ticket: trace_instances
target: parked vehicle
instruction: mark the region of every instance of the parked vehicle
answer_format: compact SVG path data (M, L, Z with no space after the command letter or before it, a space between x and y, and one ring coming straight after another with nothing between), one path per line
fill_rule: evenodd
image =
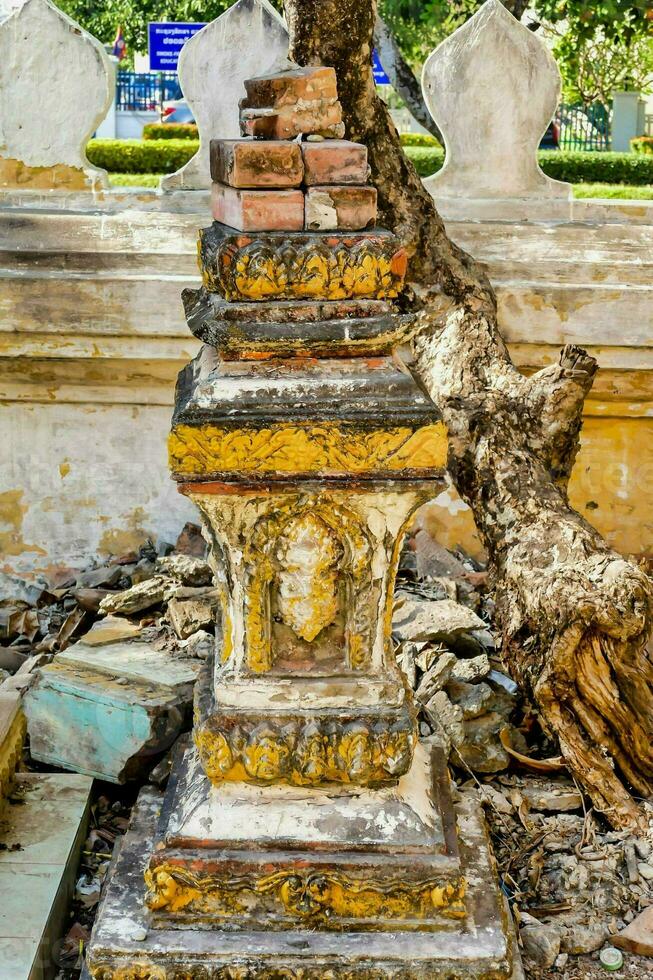
M554 150L559 149L560 133L558 124L553 120L552 120L543 136L539 146L540 149L547 150Z
M194 123L195 119L193 114L185 99L166 100L163 104L162 123L168 123L185 124Z

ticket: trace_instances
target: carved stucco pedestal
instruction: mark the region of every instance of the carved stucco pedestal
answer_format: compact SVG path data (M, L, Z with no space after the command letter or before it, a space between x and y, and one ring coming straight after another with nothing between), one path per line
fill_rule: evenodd
M393 657L390 635L394 580L403 533L417 507L441 489L446 456L446 435L437 413L390 357L225 361L208 346L180 375L170 446L172 471L201 513L222 605L215 652L197 683L193 737L180 749L164 800L145 791L118 859L97 922L89 954L89 974L97 980L182 980L249 980L255 978L381 980L385 978L505 978L516 976L506 913L475 804L469 801L455 817L444 756L417 743L414 704Z
M443 490L448 440L439 413L392 357L392 348L412 327L391 305L402 288L407 256L388 231L239 233L216 222L199 236L203 288L183 295L190 328L207 343L179 376L169 448L171 473L201 513L220 602L215 649L196 685L193 736L179 750L164 799L144 791L114 869L89 947L88 968L94 980L221 980L349 978L511 978L513 960L504 904L494 877L484 832L470 803L456 823L443 753L418 745L415 706L393 655L391 636L393 588L403 534L417 507Z

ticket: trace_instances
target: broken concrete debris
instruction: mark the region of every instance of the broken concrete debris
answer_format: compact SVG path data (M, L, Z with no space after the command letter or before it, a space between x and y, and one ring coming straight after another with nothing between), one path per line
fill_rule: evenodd
M437 733L447 748L452 765L482 773L504 771L511 760L501 741L501 732L507 728L518 742L520 735L512 730L510 718L517 705L517 688L513 681L493 666L490 657L494 650L494 640L485 622L469 604L478 600L477 593L464 593L468 600L462 603L450 597L458 594L457 579L448 578L451 587L445 589L439 576L434 584L431 578L419 580L411 551L404 550L398 579L392 631L397 644L396 659L421 706L422 734ZM438 570L452 568L458 577L467 572L458 560L445 561L440 551Z
M653 956L653 846L648 839L602 830L599 815L583 816L581 793L564 775L506 774L509 758L496 755L502 749L495 729L516 720L520 694L488 645L484 651L487 661L471 680L459 680L460 669L482 654L462 656L439 638L399 639L396 658L413 689L434 690L421 708L420 733L427 745L435 738L450 751L450 762L463 782L469 778L468 766L487 810L503 884L520 924L521 946L527 970L544 969L557 949L551 968L560 971L579 953L595 956L606 942L623 950L625 956ZM120 565L121 577L89 602L77 578L58 591L31 587L30 600L17 611L55 606L52 616L41 616L40 625L53 634L38 632L30 641L24 633L4 633L6 664L11 676L0 692L0 716L9 699L22 716L22 694L37 677L36 693L55 684L48 679L47 664L52 663L61 677L56 711L63 717L70 707L78 707L72 685L65 689L66 671L85 673L86 693L116 697L111 708L125 719L125 702L133 702L132 719L140 719L146 734L153 713L164 709L144 692L168 677L167 692L193 685L170 672L188 663L191 667L210 656L215 639L213 623L180 640L171 625L165 601L129 616L100 614L99 603L105 594L126 592L141 558L136 554ZM85 844L74 907L75 920L61 943L61 966L81 967L80 944L87 942L112 844L127 827L128 804L101 797L93 807L93 825ZM146 751L134 749L132 757L116 743L99 750L85 741L79 745L77 763L88 768L90 755L102 761L103 778L125 778L130 775L164 784L173 758L165 749L189 723L166 727L161 720ZM210 591L203 537L190 531L184 538L202 547L202 555L173 554L163 560L153 553L150 576L161 575L182 588ZM398 590L423 588L431 602L457 595L460 604L486 623L488 605L481 591L460 589L461 571L449 576L447 589L431 578L418 581L402 560ZM81 607L89 614L81 641L58 648L60 628L74 609ZM6 756L8 724L0 725L0 764ZM107 731L100 706L92 724L106 735ZM511 742L521 748L520 731L511 723ZM189 697L172 706L182 714L188 711ZM9 620L7 599L0 606L3 625ZM80 714L74 711L70 731L79 730ZM111 720L111 732L125 731ZM13 752L14 767L20 756L20 747ZM26 622L16 616L12 629ZM42 652L46 636L52 650ZM170 601L195 602L195 597Z
M203 540L198 528L187 524L180 537L182 547L193 553L170 553L170 546L145 545L140 552L116 557L102 566L66 575L66 587L22 589L19 598L0 601L0 617L5 643L2 661L12 673L0 689L19 699L25 693L24 710L28 720L32 758L52 765L116 782L143 778L190 721L193 688L199 664L211 654L217 613L211 570L198 546Z
M196 673L190 666L184 668L167 655L153 651L149 643L133 642L106 645L99 648L88 648L76 658L74 645L40 670L36 681L26 695L25 704L32 757L42 762L117 783L144 777L163 752L167 750L188 722Z

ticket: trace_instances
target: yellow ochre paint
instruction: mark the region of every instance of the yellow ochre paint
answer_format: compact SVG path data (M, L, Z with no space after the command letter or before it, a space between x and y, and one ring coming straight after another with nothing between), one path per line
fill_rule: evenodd
M275 473L304 473L321 472L351 474L388 471L445 469L447 456L447 442L445 426L440 422L419 428L397 427L369 431L355 430L333 423L288 425L283 423L262 429L227 429L212 425L197 427L179 424L171 433L169 439L169 461L171 470L178 476L200 476L204 474L235 472Z

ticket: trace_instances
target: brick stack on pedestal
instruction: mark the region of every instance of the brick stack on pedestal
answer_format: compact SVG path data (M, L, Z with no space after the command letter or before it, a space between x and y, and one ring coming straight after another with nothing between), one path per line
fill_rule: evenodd
M238 140L215 140L211 142L212 209L215 220L241 231L358 230L374 225L376 218L376 189L368 184L367 148L363 145L339 139L344 134L341 107L337 99L334 69L320 67L298 69L246 81L247 98L240 102L241 126L245 138Z

